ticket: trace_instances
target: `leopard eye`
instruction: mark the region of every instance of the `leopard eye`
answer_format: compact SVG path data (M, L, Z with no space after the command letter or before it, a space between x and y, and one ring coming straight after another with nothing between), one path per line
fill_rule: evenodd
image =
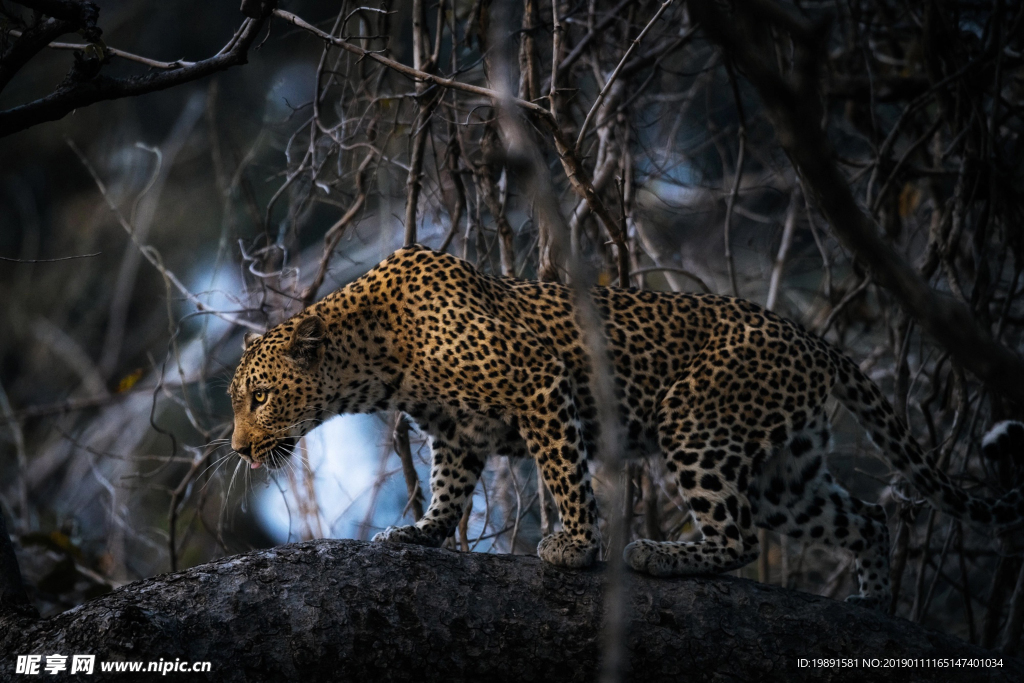
M253 393L253 399L257 404L261 404L265 403L268 397L268 393L262 390L258 390Z

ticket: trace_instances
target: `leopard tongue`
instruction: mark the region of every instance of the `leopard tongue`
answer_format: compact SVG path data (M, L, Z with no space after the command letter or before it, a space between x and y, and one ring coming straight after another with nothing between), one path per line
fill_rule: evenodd
M257 462L254 462L250 464L250 468L254 470L260 468L261 464Z

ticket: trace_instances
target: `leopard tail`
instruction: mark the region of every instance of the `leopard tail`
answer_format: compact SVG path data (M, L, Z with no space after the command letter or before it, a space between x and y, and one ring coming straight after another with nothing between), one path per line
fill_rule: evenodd
M873 381L867 377L853 361L840 352L830 349L836 372L832 394L848 408L889 462L899 470L937 509L961 520L991 527L1004 528L1019 526L1024 518L1024 495L1018 487L996 498L977 496L959 486L942 470L938 468L934 453L926 454Z

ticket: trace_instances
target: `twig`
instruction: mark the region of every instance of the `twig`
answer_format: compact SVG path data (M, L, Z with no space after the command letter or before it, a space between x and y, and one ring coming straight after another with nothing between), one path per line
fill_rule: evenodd
M552 112L536 104L512 96L504 97L498 91L468 84L415 69L362 48L324 32L294 14L275 8L274 15L325 40L345 50L388 67L411 78L425 80L444 87L487 97L496 102L503 99L535 116L546 132L554 138L556 149L566 175L575 191L589 203L592 209L601 221L616 247L619 279L628 278L629 260L625 237L615 219L597 193L590 178L563 132L556 124Z
M51 263L93 257L98 256L103 252L95 252L97 253L70 256L58 258L46 259L20 259L0 256L0 261L34 264L43 263Z
M432 111L439 98L435 96L427 95L427 81L417 80L415 86L418 105L418 113L413 123L409 171L406 182L405 245L409 246L417 241L417 214L418 202L422 184L420 176L422 172L426 142L429 136ZM436 65L428 51L427 21L423 0L413 0L412 19L414 70L426 73L432 72ZM443 21L439 21L437 26L438 40L444 25Z
M1016 580L1016 585L1009 604L1009 613L1000 648L1002 653L1009 655L1015 651L1020 642L1024 620L1024 563L1022 563L1020 572ZM966 585L966 576L964 580Z
M832 310L822 325L816 332L820 336L824 336L840 313L861 293L871 284L872 280L870 274L865 274L862 280L853 290L849 291L837 305Z
M912 620L919 622L926 614L931 602L939 580L946 577L942 571L949 549L956 525L954 520L951 524L938 559L934 565L936 574L931 583L928 591L924 599L919 608L915 597L915 608L912 613ZM923 552L922 557L927 559L931 562L930 557L929 548L926 546L922 548ZM923 566L920 573L923 577Z
M820 209L843 244L869 266L874 279L889 290L896 298L952 355L961 365L975 374L994 390L1018 401L1024 400L1024 361L1014 352L994 340L988 330L979 325L968 307L933 290L888 242L883 240L870 218L859 207L846 180L836 166L834 148L820 125L821 107L816 89L818 82L816 68L823 62L821 37L806 31L791 34L799 43L796 71L799 78L795 86L780 76L757 49L766 26L753 20L744 4L725 17L712 0L691 1L688 6L715 41L722 45L758 91L781 144L803 180L806 191L814 196ZM943 81L968 71L967 66Z
M780 286L795 228L797 207L801 200L801 193L798 187L791 192L789 208L787 212L780 244L771 273L768 292L765 306L768 310L775 311Z
M681 274L694 281L701 289L705 293L712 293L711 289L700 277L688 270L682 268L667 266L653 266L636 269L629 272L631 277L653 272L669 272Z
M557 122L559 106L558 88L559 76L559 63L565 30L559 15L558 0L551 0L552 26L552 63L548 97L549 101L549 112L552 118Z
M165 62L141 56L108 46L103 46L102 50L110 55L145 65L153 68L167 70L194 67L196 62L181 60L176 60L172 62ZM57 50L85 50L95 44L78 43L50 42L45 47ZM8 30L9 34L15 37L20 37L22 32L15 30Z
M496 99L500 97L498 92L491 89L460 82L456 80L429 73L410 67L372 51L367 50L339 38L334 37L310 24L296 15L276 8L272 14L317 36L322 39L358 56L371 60L405 75L415 80L421 80L434 83L440 86L486 97ZM534 114L545 118L550 117L550 112L537 104L516 98L511 98L513 103Z
M922 605L926 602L924 590L925 580L925 568L930 560L931 548L931 540L937 515L936 510L930 509L924 537L921 546L921 552L914 589L914 597L910 617L912 621L919 622L922 612ZM929 599L935 585L934 580L928 593ZM951 536L947 536L946 544ZM939 569L943 565L940 560ZM950 535L953 530L950 526Z
M733 211L739 191L745 159L746 145L746 130L744 113L736 81L728 61L726 61L726 70L732 90L739 119L738 137L739 141L739 148L732 188L727 198L726 212L723 229L724 243L724 252L732 295L739 296L735 266L731 245L731 224Z
M233 425L229 424L222 429L217 437L218 441L209 445L201 452L197 452L193 458L189 470L172 491L169 504L168 523L168 541L169 563L172 572L177 570L177 543L176 539L177 519L182 501L190 489L192 483L198 474L206 469L201 470L213 452L219 448L219 440L231 433Z
M512 485L516 500L516 505L515 520L511 537L509 543L509 550L510 554L515 554L515 549L519 531L519 527L523 509L521 490L510 459L506 456L505 461L506 467L512 481Z
M617 19L620 12L629 5L636 2L636 0L622 0L615 7L608 12L603 20L599 22L582 38L575 45L569 55L557 62L558 51L555 51L555 72L559 77L565 72L578 60L593 39L601 35L606 28ZM553 77L552 82L558 81ZM558 24L556 16L556 25Z
M908 557L910 526L909 514L903 503L899 502L896 507L897 528L893 536L892 551L892 560L890 572L892 583L892 596L890 604L886 606L882 606L890 616L894 616L898 605L903 581L903 577Z
M463 552L470 552L468 533L468 527L473 508L473 496L468 496L465 509L462 514L458 525L460 549Z
M139 243L135 233L135 229L108 195L106 187L84 154L71 139L66 142L79 158L96 184L104 200L123 228L128 234L143 256L182 294L201 311L208 312L228 322L248 328L258 333L265 331L262 327L254 323L210 309L189 290L181 282L174 273L164 267L158 253L152 247Z
M45 318L40 316L31 323L30 327L33 337L77 374L82 386L90 395L101 396L108 393L105 382L96 365L83 348L70 336L61 329Z
M873 201L870 207L870 213L876 214L883 200L888 193L890 188L899 177L900 172L914 153L925 143L932 138L943 122L942 117L937 117L930 127L912 144L906 149L878 192Z
M964 604L964 618L968 627L969 642L973 644L977 642L976 626L973 611L973 602L976 598L972 595L967 568L963 542L964 538L962 524L957 520L957 532L956 536L957 552L960 574L961 593Z
M368 195L367 182L367 173L370 163L376 157L376 152L371 148L364 158L357 170L356 177L356 185L357 195L352 204L339 220L324 234L324 250L314 279L302 294L302 300L303 306L308 306L315 300L317 293L325 278L333 253L346 229L363 209Z
M61 414L94 408L115 402L134 393L153 390L151 386L136 385L131 390L114 394L107 393L26 407L13 412L13 416L19 420L25 420Z
M578 156L581 152L582 143L587 131L588 127L605 97L622 70L628 59L639 45L650 29L672 2L674 0L665 0L661 5L641 32L632 42L599 93L582 124L574 148L574 153Z
M539 466L535 468L538 503L540 511L540 529L542 537L549 535L554 532L554 525L557 520L557 513L552 515L550 494L544 481Z

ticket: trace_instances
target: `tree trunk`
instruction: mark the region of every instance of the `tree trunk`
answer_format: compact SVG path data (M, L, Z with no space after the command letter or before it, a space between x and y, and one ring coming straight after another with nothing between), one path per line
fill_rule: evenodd
M17 654L70 655L96 654L96 672L89 680L104 680L102 661L210 661L209 681L468 681L594 680L600 657L602 571L563 571L531 557L469 553L352 541L319 540L253 552L132 584L51 619L0 618L0 680L26 680L13 672ZM864 669L861 658L1000 658L997 654L904 621L828 599L727 576L664 580L630 573L627 578L627 680L748 681L760 680L885 681L1024 681L1024 661L1002 656L1002 667L989 669L934 667ZM825 669L798 665L799 658L855 658L856 666ZM105 674L112 680L126 680L123 674ZM179 680L203 679L189 673Z

